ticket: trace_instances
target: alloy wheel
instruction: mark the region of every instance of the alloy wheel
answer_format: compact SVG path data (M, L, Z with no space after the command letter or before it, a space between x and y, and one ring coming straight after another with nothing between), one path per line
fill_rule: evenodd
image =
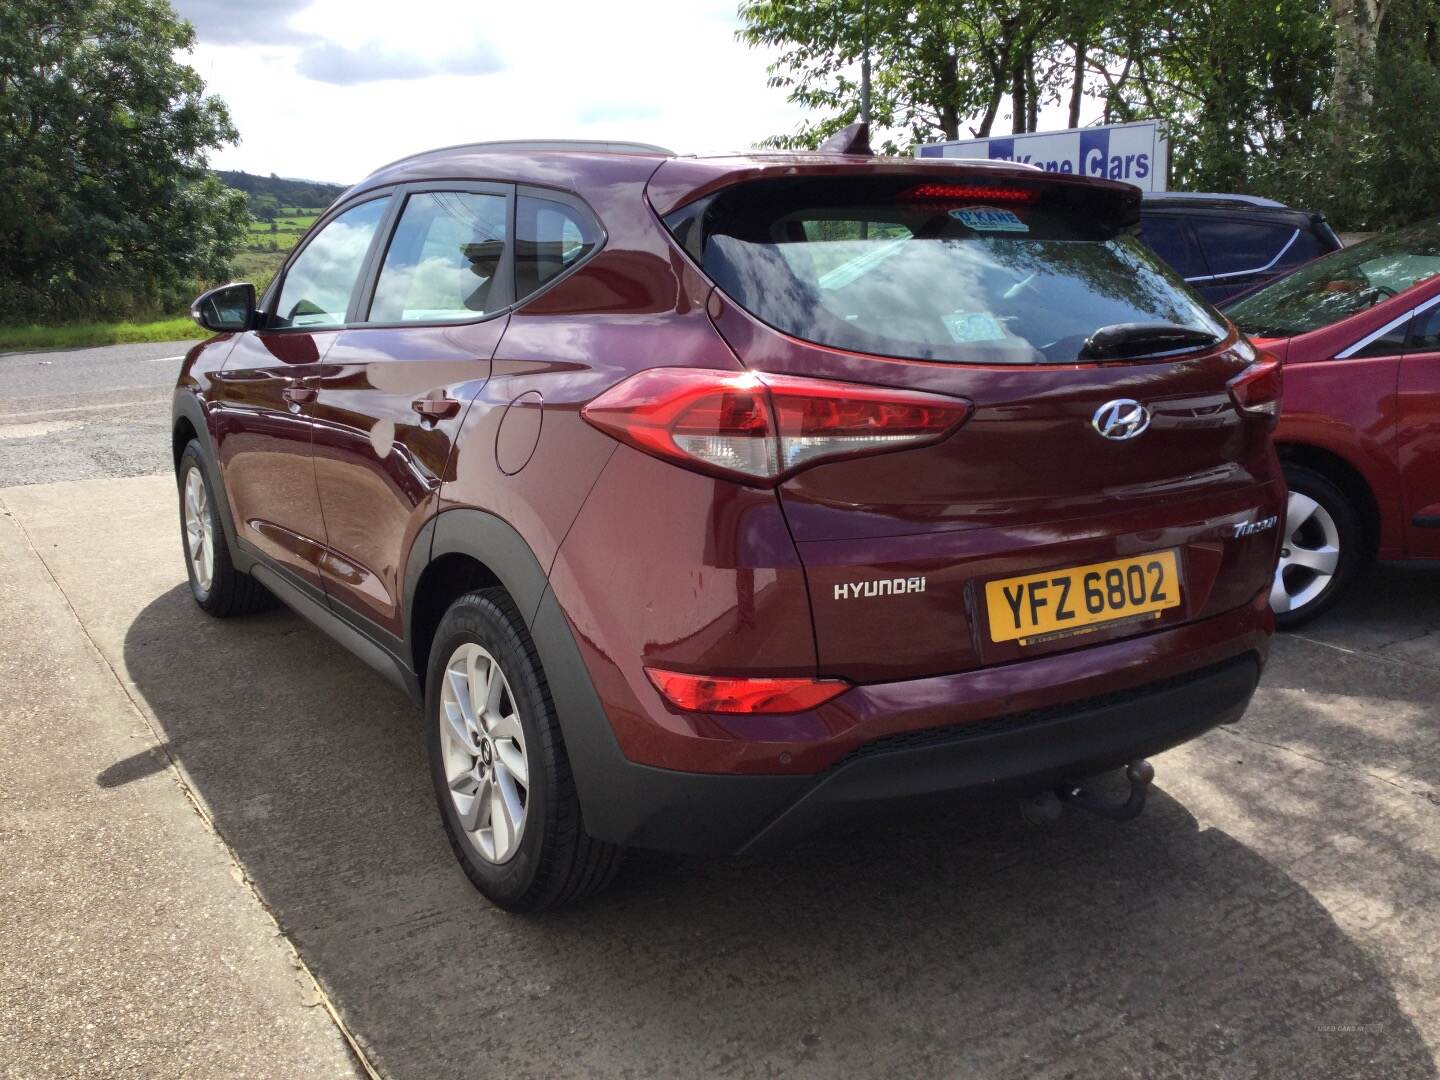
M1291 491L1288 498L1285 526L1285 536L1270 595L1271 608L1278 613L1295 611L1317 600L1334 579L1340 560L1340 535L1336 522L1328 510L1314 498L1297 491Z
M504 673L495 658L479 644L464 643L451 654L445 668L438 719L447 788L462 829L485 860L501 864L514 855L523 834L528 811L528 760L517 706Z
M191 467L186 475L183 504L187 555L196 581L202 591L209 592L213 580L215 555L212 519L208 503L208 493L202 476L198 468Z

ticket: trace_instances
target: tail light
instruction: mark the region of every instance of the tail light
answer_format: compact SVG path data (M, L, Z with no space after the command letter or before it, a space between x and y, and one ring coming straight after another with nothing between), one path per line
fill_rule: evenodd
M734 714L778 714L798 712L814 708L849 689L850 684L842 680L799 677L764 678L741 678L694 675L647 667L646 672L653 685L670 704L685 711Z
M994 203L1028 204L1036 201L1039 193L1034 188L1008 187L944 183L925 183L903 192L902 199L915 200L979 201Z
M661 368L642 371L607 390L582 409L582 416L595 427L645 452L697 470L766 486L804 467L824 461L915 447L945 438L967 418L972 404L966 400L935 394L800 377L686 368Z
M1242 413L1270 418L1272 421L1278 419L1283 389L1283 370L1280 361L1270 353L1258 352L1255 361L1228 383L1229 393L1236 406Z

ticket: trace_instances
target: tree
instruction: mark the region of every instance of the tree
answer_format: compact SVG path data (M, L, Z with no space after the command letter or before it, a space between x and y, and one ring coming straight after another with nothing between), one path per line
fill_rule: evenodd
M245 197L224 187L206 168L206 152L239 138L221 101L205 94L202 79L175 55L193 47L193 28L177 18L165 0L7 0L0 8L0 282L0 319L119 313L174 304L196 281L223 277L246 229Z
M1174 187L1268 195L1328 213L1342 228L1384 228L1432 211L1440 199L1440 9L1437 0L1088 0L793 0L749 0L741 5L741 40L780 49L769 79L818 114L797 132L767 139L772 145L809 146L854 118L859 98L852 71L867 40L874 60L875 126L892 134L887 151L908 150L917 142L991 135L1008 101L1011 132L1034 131L1043 105L1065 102L1071 126L1079 126L1084 100L1098 98L1104 122L1161 119L1171 141Z

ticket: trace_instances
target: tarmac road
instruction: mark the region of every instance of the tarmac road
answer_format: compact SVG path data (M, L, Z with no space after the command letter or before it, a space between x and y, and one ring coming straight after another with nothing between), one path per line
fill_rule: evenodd
M49 435L21 456L0 439L0 893L0 956L0 1075L347 1075L366 1066L385 1076L868 1077L1435 1077L1440 1049L1440 571L1383 568L1370 574L1342 608L1300 635L1282 637L1246 720L1158 758L1156 789L1144 816L1123 826L1072 813L1048 829L1024 826L1012 805L838 831L770 859L704 861L635 854L610 891L577 908L523 920L488 907L453 863L436 819L415 711L360 664L284 610L220 623L197 612L186 592L166 449L166 392L136 409L135 433L102 410L83 413L62 483L16 483L11 462L42 459ZM144 350L124 358L78 354L99 395L146 386ZM0 356L0 404L57 392L50 370L25 373ZM150 452L158 475L126 476L84 450L91 439L137 469Z
M0 486L151 474L170 469L168 435L170 398L182 358L194 342L122 345L76 350L0 353Z

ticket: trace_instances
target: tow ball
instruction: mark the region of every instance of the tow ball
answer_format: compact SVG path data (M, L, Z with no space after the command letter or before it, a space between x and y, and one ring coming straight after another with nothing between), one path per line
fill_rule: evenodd
M1143 811L1149 787L1154 778L1154 768L1148 760L1139 759L1128 764L1125 771L1129 786L1128 796L1122 801L1116 801L1085 788L1078 783L1066 783L1053 790L1044 791L1021 801L1021 811L1025 819L1034 824L1044 824L1058 820L1066 803L1102 817L1118 821L1132 820Z

